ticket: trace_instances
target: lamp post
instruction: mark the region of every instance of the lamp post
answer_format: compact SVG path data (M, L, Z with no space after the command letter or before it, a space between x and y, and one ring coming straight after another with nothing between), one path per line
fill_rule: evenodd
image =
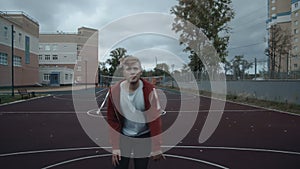
M11 77L12 83L12 89L11 93L12 91L11 95L14 96L14 25L11 25L11 39L12 37L11 42L11 65L12 69L11 67L12 71Z
M172 88L174 88L174 81L173 83L174 79L173 80L174 76L174 70L175 64L173 64L171 65L172 71L171 75L172 74L173 74L172 81Z
M87 90L87 60L83 60L85 61L85 90Z

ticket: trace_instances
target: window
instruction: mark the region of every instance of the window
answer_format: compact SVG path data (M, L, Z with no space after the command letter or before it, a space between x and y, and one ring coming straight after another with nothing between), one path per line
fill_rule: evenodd
M296 36L294 39L295 44L296 43L298 42L298 38Z
M58 45L57 44L53 44L52 49L53 47L53 51L56 51L58 49Z
M58 55L53 55L52 58L54 60L58 60Z
M297 68L298 66L298 64L294 64L294 68Z
M275 3L276 1L277 0L272 0L272 3Z
M39 50L42 50L43 49L43 45L39 45Z
M43 60L43 56L41 55L39 55L39 60Z
M77 71L81 71L82 70L81 66L77 66Z
M70 75L70 80L74 79L73 78L73 75L71 73Z
M275 18L276 16L276 14L272 14L272 18Z
M77 76L77 82L80 82L82 80L81 76Z
M7 40L8 36L8 29L5 25L4 30L4 36Z
M276 10L276 7L272 7L272 9L271 7L272 11Z
M43 80L46 81L50 81L50 74L44 74L43 76Z
M45 51L50 51L51 49L50 45L45 45Z
M298 46L294 46L293 49L296 51L298 51Z
M21 46L22 40L22 33L19 33L18 41Z
M45 55L45 60L50 60L50 55Z
M13 65L17 67L21 67L22 65L22 58L18 56L14 56L14 61Z
M294 34L298 34L298 29L294 29Z
M82 61L82 56L78 56L77 59L77 61Z
M69 74L65 74L65 80L69 80L68 79Z
M297 26L298 25L298 21L296 21L298 20L294 21L294 25Z
M26 64L30 64L30 37L26 36L25 37L25 62Z
M294 7L297 8L298 6L298 2L294 4Z
M0 65L8 65L8 55L5 53L1 53L0 51Z
M295 17L298 17L299 13L297 11L295 14Z

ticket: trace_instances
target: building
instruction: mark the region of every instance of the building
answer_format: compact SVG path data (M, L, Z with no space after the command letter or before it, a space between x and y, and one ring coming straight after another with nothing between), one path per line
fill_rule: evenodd
M15 86L31 86L37 84L39 81L38 50L39 32L39 23L28 15L23 12L13 12L1 11L0 14L0 86L5 87L14 85ZM11 56L13 52L14 57Z
M98 30L84 27L78 29L78 32L74 33L70 33L60 32L49 34L40 34L39 51L40 83L54 86L76 84L98 84Z
M275 25L279 26L283 32L287 32L290 39L290 47L287 53L282 55L281 57L277 57L276 62L277 67L275 71L288 74L295 72L300 72L300 41L299 43L300 35L300 29L299 25L300 19L300 0L268 0L268 18L267 22L268 36L270 40L272 38L271 27ZM269 47L271 42L269 41Z

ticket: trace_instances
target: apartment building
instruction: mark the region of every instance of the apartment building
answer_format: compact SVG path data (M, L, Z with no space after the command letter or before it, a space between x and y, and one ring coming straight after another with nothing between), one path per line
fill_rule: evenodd
M271 39L270 27L273 25L281 26L280 27L282 31L287 32L290 37L291 44L291 48L287 54L281 56L279 60L277 56L276 65L280 65L280 67L277 66L276 71L283 72L285 73L298 72L300 71L300 31L299 23L300 21L300 0L268 0L268 15L267 26L269 39Z
M98 30L84 27L80 27L76 33L71 33L59 32L47 34L40 34L39 40L39 49L40 83L54 86L76 84L98 84Z
M16 12L12 11L9 12L5 11L0 11L0 87L5 87L14 85L15 86L29 86L37 84L39 81L38 51L39 29L39 23L34 19L25 13L17 11ZM14 56L12 58L12 52Z

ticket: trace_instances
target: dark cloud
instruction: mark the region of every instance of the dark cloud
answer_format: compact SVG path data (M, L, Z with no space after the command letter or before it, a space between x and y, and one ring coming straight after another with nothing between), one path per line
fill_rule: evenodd
M137 13L146 12L163 12L169 14L171 7L177 4L178 0L166 0L168 1L154 0L150 1L144 0L129 0L125 1L109 0L54 0L50 1L46 0L0 0L0 10L13 10L24 11L39 22L41 32L56 32L57 30L67 32L76 32L78 27L85 26L100 29L111 22L120 18ZM266 57L263 52L265 48L264 38L266 35L266 24L265 24L267 9L266 1L258 0L246 1L248 0L233 0L233 4L232 6L236 14L234 19L230 24L232 30L229 47L229 54L228 59L232 58L236 55L243 55L250 60L256 57L262 60L266 60ZM142 49L149 47L157 47L173 51L182 55L181 48L173 42L156 38L145 37L143 38L137 38L137 40L131 40L126 46L131 51Z

